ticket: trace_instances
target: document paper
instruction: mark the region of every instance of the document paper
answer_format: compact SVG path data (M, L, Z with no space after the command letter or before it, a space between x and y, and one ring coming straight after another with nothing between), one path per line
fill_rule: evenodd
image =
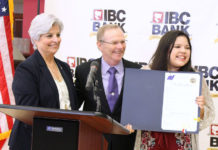
M199 119L198 116L199 116L198 111L198 106L195 101L197 96L199 96L200 92L200 81L201 79L199 74L179 73L172 73L166 72L165 75L165 82L164 87L163 102L162 117L161 128L164 130L187 131L192 132L196 132L197 128L197 124Z

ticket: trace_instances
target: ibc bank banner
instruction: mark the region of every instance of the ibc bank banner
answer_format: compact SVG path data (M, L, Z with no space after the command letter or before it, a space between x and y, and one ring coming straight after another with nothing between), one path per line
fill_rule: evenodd
M190 20L190 16L191 16L189 12L180 12L182 13L176 12L153 12L153 17L152 34L155 35L162 35L168 31L173 30L181 30L188 34L189 34L188 32Z
M208 84L216 109L218 109L218 0L212 0L208 1L202 0L196 1L184 0L180 1L170 0L155 0L151 1L139 0L130 1L122 0L94 0L90 1L84 0L66 0L62 1L58 0L45 0L45 12L52 13L59 17L64 22L64 29L62 35L62 41L60 49L56 56L69 64L72 70L74 70L76 66L91 59L100 57L101 55L96 45L96 33L99 27L105 24L117 24L124 30L127 41L128 41L126 51L124 57L129 60L143 64L148 63L158 44L160 37L168 31L173 30L181 30L187 33L190 37L193 48L192 55L192 62L194 67L201 72L202 72ZM215 121L206 129L200 132L200 150L218 150L218 111L217 113Z

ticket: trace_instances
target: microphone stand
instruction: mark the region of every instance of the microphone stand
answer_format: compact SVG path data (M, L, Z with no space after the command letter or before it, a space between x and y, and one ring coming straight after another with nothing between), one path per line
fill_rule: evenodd
M101 110L101 106L100 97L98 95L98 89L99 91L98 84L98 80L95 80L94 83L93 90L93 94L94 100L96 103L96 112L100 112Z

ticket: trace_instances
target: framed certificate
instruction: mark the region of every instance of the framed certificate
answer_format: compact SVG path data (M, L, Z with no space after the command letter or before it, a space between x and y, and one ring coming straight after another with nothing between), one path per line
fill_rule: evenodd
M183 132L198 133L200 109L199 108L195 101L197 96L201 95L201 88L202 74L195 72L172 72L162 71L146 70L132 69L128 68L125 71L123 100L121 118L121 123L125 125L128 123L132 124L134 129L138 129L151 131L174 132Z

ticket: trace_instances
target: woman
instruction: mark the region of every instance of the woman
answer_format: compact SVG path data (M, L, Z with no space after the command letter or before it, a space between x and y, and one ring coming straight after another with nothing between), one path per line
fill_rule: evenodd
M151 60L151 64L142 68L147 69L169 71L187 71L194 72L194 70L191 66L191 51L192 49L189 37L185 33L181 31L170 31L163 36L160 41L158 47ZM198 150L198 134L169 133L163 132L143 131L137 131L135 146L135 150ZM202 95L196 98L196 102L200 108L200 130L204 129L210 125L213 120L215 116L214 108L212 99L211 99L209 91L206 84L206 80L203 80L202 87ZM130 125L126 126L131 129Z
M76 98L77 100L76 94L73 83L71 71L67 64L54 57L55 53L58 51L61 41L61 37L60 37L63 26L62 22L59 19L52 15L43 13L43 14L38 15L32 20L31 25L29 29L29 33L35 52L16 68L15 74L12 87L13 91L15 97L16 105L21 105L42 107L53 108L68 109L69 110L73 109L77 109ZM32 130L31 126L25 124L17 120L16 120L13 127L9 142L10 150L31 150L31 134Z

